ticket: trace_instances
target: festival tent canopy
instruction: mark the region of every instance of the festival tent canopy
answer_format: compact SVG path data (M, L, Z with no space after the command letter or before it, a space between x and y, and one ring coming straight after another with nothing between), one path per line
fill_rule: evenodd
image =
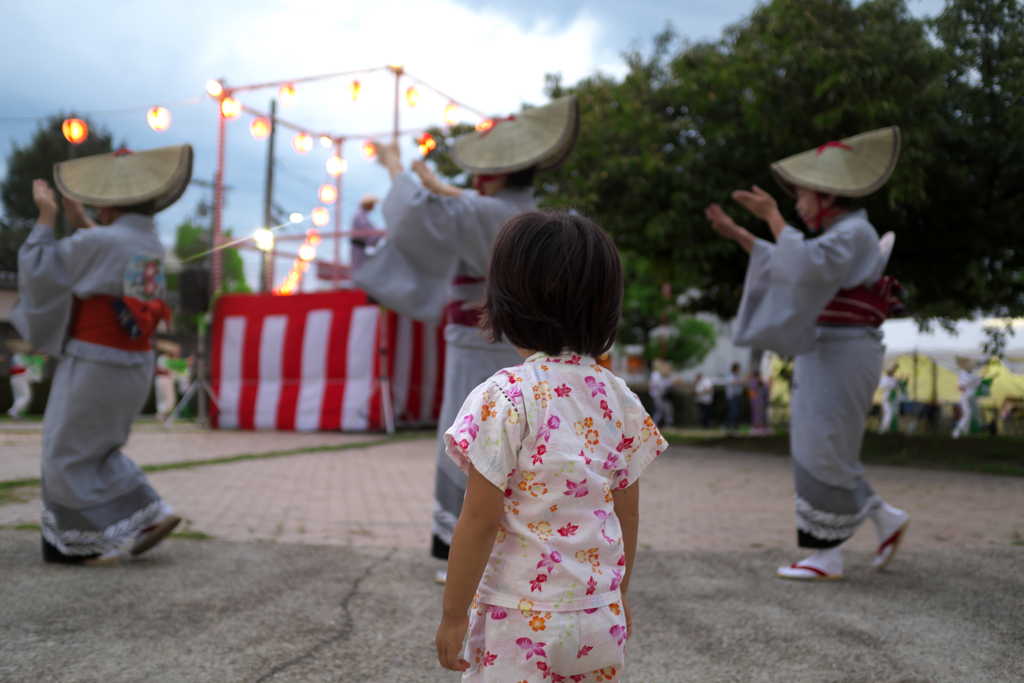
M958 356L968 357L978 362L988 361L988 357L983 348L989 338L985 328L1005 326L1005 322L997 320L958 321L952 333L933 323L929 331L921 331L916 321L912 319L892 319L882 324L887 365L895 358L915 354L933 359L940 366L954 372L960 371L955 361ZM1015 334L1007 339L1008 344L1004 352L1004 360L1008 368L1017 373L1024 373L1024 319L1016 319L1011 322Z

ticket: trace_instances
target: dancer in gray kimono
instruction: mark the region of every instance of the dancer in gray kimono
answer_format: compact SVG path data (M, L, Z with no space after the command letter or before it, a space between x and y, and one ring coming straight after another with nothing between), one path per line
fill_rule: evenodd
M474 192L441 183L421 160L411 165L423 184L418 183L403 169L397 143L378 147L378 159L390 173L393 185L382 203L389 241L354 274L355 283L381 304L405 316L428 323L438 323L443 315L446 346L444 389L438 433L432 555L446 560L454 528L462 507L468 478L446 456L443 434L450 427L469 392L498 369L521 363L521 357L509 343L491 344L478 332L479 310L473 305L483 299L491 246L500 228L512 214L535 207L533 181L535 174L558 167L572 151L578 134L579 116L576 96L569 96L507 118L494 120L488 129L471 133L456 141L452 157L461 168L473 174ZM443 583L446 572L440 571L437 578Z
M733 343L765 349L796 358L791 395L790 439L795 478L798 545L817 551L810 557L777 571L781 578L804 580L843 579L841 546L868 517L876 524L879 542L874 567L880 571L890 563L906 531L909 515L883 502L864 478L860 452L865 424L883 364L884 347L879 327L889 312L895 280L883 276L895 238L889 232L880 240L865 211L855 209L852 198L865 196L880 188L891 174L899 154L899 129L891 127L833 142L772 164L773 175L787 193L796 197L796 209L806 226L822 234L809 238L785 222L773 197L755 185L752 192L737 191L731 196L770 226L776 243L757 238L734 222L717 204L709 206L705 215L720 234L739 243L751 255L734 330Z
M81 229L62 239L55 239L53 227L58 208L53 190L43 179L34 181L33 196L41 215L19 253L19 301L11 319L20 334L38 348L59 359L44 416L42 436L42 558L48 562L98 564L116 564L123 545L131 556L147 551L169 534L181 520L150 486L141 470L121 450L153 384L154 358L150 341L160 320L170 318L164 298L163 248L154 231L152 215L176 201L188 186L192 165L192 148L186 145L133 153L127 150L55 164L54 177L70 222ZM83 214L81 203L98 207L99 228Z

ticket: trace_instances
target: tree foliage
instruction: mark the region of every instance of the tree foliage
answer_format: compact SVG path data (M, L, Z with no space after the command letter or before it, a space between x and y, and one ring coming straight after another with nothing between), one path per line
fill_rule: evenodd
M72 158L112 152L112 135L86 119L90 134L81 145L73 145L64 138L61 128L64 119L77 115L61 113L47 118L39 125L31 140L24 146L15 145L6 159L7 173L0 187L0 199L4 212L4 218L0 222L0 270L17 271L17 252L38 216L38 211L32 199L32 181L40 177L53 185L53 164ZM58 238L64 234L63 220L60 214L54 228Z
M896 231L897 239L888 272L903 281L915 316L954 319L982 313L1024 315L1024 58L1024 11L1020 0L950 0L941 15L930 21L913 18L903 0L776 0L760 5L716 40L686 44L669 28L655 38L651 50L626 53L627 72L621 79L598 73L567 87L556 74L547 78L551 98L575 92L581 104L582 126L575 151L561 169L537 179L543 206L569 206L594 218L617 239L629 278L623 316L626 333L656 326L664 303L659 291L665 282L677 293L696 288L686 307L732 317L739 303L747 258L739 247L713 233L703 216L704 206L716 201L760 237L771 238L768 228L728 198L732 190L756 184L774 193L791 224L801 226L791 201L772 180L769 163L830 141L894 124L902 129L902 150L894 175L881 190L861 201L878 231Z

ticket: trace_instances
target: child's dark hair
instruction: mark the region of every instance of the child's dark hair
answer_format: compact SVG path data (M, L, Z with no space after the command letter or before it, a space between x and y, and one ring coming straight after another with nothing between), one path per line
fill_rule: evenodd
M609 349L615 337L620 319L623 293L623 273L618 251L610 236L597 224L585 217L561 211L531 211L516 215L503 226L492 246L481 325L493 343L503 338L519 347L556 355L566 351L597 357Z

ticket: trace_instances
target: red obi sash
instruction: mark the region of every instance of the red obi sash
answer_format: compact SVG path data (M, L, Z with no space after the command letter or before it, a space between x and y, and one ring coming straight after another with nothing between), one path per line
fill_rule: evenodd
M477 308L465 308L465 305L471 302L453 299L449 301L445 309L445 320L446 324L455 324L470 327L477 327L482 318L482 311ZM458 275L453 278L452 285L457 285L476 284L484 282L484 278L478 278L462 275Z
M151 349L151 339L161 318L170 322L170 312L163 300L155 299L147 302L131 297L115 297L103 295L97 295L87 299L76 299L72 320L70 336L82 341L129 351L147 351Z
M26 368L22 367L18 367L12 366L10 369L9 374L12 376L22 374L26 372Z
M903 288L892 276L884 276L870 288L866 286L840 290L832 300L826 305L817 319L817 324L828 325L869 325L877 328L890 316L890 312L902 308L902 303L894 294Z

